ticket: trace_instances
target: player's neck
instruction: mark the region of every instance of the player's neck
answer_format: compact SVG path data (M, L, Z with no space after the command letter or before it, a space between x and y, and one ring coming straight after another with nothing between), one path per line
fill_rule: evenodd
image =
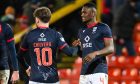
M92 23L97 23L97 22L96 18L93 18L92 20L87 23L87 25L94 24Z
M87 27L90 28L94 26L98 23L96 19L93 19L93 20L87 23Z
M45 28L49 28L49 23L38 23L37 26L39 28L43 28L41 29Z

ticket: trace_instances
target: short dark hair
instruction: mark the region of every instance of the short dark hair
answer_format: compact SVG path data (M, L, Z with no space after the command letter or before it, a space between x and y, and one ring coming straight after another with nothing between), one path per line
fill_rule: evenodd
M82 7L94 8L96 9L96 4L91 2L87 3Z
M46 23L49 22L50 18L51 20L51 12L49 8L45 7L40 7L36 9L33 14L35 18L36 17L39 18L42 22Z

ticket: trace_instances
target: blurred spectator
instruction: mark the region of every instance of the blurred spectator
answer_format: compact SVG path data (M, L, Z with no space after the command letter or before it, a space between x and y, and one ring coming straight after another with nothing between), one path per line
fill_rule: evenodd
M114 19L114 32L115 36L114 40L115 38L116 48L116 53L114 53L118 56L122 55L122 48L125 47L127 48L128 54L130 56L135 56L136 54L134 47L133 40L132 38L133 34L134 27L136 23L137 19L136 4L136 0L129 0L128 2L121 6L116 15Z
M125 2L129 0L112 0L112 11L113 15L117 13L115 12L125 3L127 3Z
M29 21L27 16L22 16L18 18L17 17L16 24L14 30L14 34L19 32L20 31L25 30L23 29L29 28Z
M33 11L40 6L40 0L32 0L28 2L23 6L23 15L27 16L29 20L29 23L30 25L34 23L34 19L32 13L33 15Z
M103 0L103 9L101 17L101 21L107 24L112 28L112 21L113 17L111 9L112 8L111 4L111 0Z
M12 6L8 6L5 11L5 15L3 17L2 15L1 21L9 24L12 26L16 25L15 24L15 10Z
M48 6L46 7L50 8L50 9L53 13L55 10L55 4L56 4L55 0L41 0L41 6Z
M140 9L139 11L140 7L140 0L138 0L136 4L136 9L137 11L139 16L137 17L140 18Z

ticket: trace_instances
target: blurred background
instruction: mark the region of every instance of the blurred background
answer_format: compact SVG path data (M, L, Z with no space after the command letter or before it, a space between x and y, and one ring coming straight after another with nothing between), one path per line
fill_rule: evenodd
M19 46L25 34L30 30L35 27L34 23L34 19L32 14L34 10L38 7L42 6L46 6L50 8L52 12L52 16L50 24L50 28L54 29L62 33L66 41L70 45L76 38L77 40L77 35L78 31L83 24L82 25L81 18L81 7L85 4L89 2L91 2L96 3L98 15L97 16L97 20L105 23L109 25L112 30L114 40L115 52L115 53L109 56L107 56L108 65L109 69L108 71L109 75L109 84L140 84L140 30L140 0L0 0L0 21L8 23L12 26L15 37L16 49L19 50ZM60 78L60 80L61 84L78 84L78 83L80 72L82 61L80 57L78 56L73 57L69 57L64 54L61 52L57 53L58 59L58 71ZM25 74L23 66L19 65L20 67L20 75L21 81L17 84L27 84L28 80L28 76ZM27 60L29 61L28 57Z

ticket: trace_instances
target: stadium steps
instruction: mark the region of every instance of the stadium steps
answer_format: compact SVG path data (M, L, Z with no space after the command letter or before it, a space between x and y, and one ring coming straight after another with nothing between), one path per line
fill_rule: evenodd
M109 84L139 84L140 76L140 56L131 57L129 56L122 56L118 57L112 56L108 58L108 63L109 71L108 69L109 77Z

